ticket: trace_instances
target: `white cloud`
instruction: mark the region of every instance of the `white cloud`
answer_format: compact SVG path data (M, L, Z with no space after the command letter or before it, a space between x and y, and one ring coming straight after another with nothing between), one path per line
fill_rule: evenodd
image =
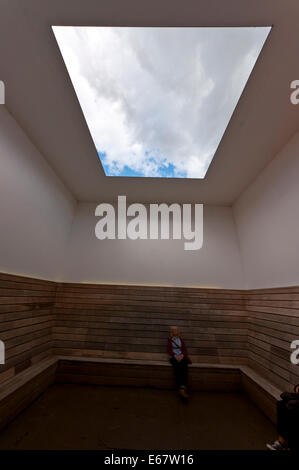
M120 174L126 166L146 176L161 176L161 166L173 165L175 177L186 176L192 178L203 178L211 161L270 28L122 28L92 27L58 27L53 29L82 108L97 150L105 154L104 164L111 174Z

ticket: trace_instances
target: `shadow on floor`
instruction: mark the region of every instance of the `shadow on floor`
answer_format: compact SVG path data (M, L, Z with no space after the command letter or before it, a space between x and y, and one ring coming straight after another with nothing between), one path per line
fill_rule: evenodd
M275 427L243 394L233 393L221 393L193 392L190 397L190 401L187 405L181 402L175 392L170 391L135 388L117 388L96 386L57 384L51 387L0 433L0 449L144 449L187 450L196 449L206 450L223 449L246 449L250 450L265 449L266 442L272 442L276 436Z

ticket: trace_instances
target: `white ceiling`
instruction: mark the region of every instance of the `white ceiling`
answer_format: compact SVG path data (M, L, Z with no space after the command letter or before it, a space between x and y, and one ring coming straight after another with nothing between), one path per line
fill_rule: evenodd
M114 200L119 195L127 195L128 199L143 202L162 201L191 202L230 205L299 128L299 108L290 103L290 81L299 78L298 48L299 44L299 2L295 0L189 0L185 2L178 0L111 0L105 2L97 0L1 0L0 29L0 78L6 84L6 106L77 200L97 202ZM274 25L204 180L178 179L106 177L104 173L62 58L51 29L51 25L120 26L257 26Z

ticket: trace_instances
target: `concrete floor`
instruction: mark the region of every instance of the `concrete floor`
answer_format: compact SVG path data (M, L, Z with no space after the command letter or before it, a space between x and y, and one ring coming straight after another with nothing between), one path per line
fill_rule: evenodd
M182 403L175 392L170 391L132 388L117 388L81 385L56 384L50 388L3 430L0 436L0 449L151 449L191 449L209 450L214 449L264 449L267 442L273 441L276 436L275 428L267 418L242 394L193 392L187 405Z

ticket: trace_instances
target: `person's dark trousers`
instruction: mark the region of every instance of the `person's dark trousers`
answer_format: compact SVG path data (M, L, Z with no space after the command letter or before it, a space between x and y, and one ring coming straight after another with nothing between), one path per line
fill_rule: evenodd
M187 388L188 376L188 362L185 356L184 356L182 360L180 362L175 359L176 358L171 356L170 361L173 366L177 385L178 388L183 388L181 387Z
M289 409L286 405L286 401L282 400L277 402L277 428L278 434L284 438L288 443L290 448L294 450L299 450L299 430L298 432L299 415L298 411L293 409Z

